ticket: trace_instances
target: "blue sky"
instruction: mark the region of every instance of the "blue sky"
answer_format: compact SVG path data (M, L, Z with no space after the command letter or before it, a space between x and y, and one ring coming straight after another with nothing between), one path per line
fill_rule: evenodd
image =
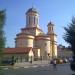
M63 27L66 26L68 25L66 24L69 24L72 17L73 16L75 16L75 0L0 0L0 10L2 9L6 9L6 24L4 29L5 31L6 43L6 47L14 47L15 45L15 41L14 39L16 38L16 34L17 34L21 31L20 29L25 27L26 23L26 18L25 14L27 10L33 6L36 8L39 13L40 17L40 21L39 24L42 30L46 33L47 33L47 26L48 22L52 21L55 25L55 32L58 36L57 35L57 40L58 44L62 44L66 46L67 46L67 43L64 41L63 36L65 32L64 31Z

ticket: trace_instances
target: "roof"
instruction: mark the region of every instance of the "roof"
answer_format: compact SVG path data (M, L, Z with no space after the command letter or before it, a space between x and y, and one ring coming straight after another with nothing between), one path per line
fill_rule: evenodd
M34 38L37 40L46 40L50 41L50 37L47 35L43 35L41 36L39 35Z
M54 24L50 21L47 26L54 26Z
M29 53L29 51L33 48L31 47L26 47L24 48L5 48L4 50L4 54L25 54Z
M29 12L38 13L36 9L32 7L33 8L27 9L29 10L25 13L31 13Z

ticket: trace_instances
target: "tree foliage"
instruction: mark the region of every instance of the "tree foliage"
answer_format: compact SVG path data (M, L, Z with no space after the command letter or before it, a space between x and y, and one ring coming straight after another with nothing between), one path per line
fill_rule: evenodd
M68 44L69 42L70 47L71 45L71 51L72 49L74 56L75 54L75 17L72 17L71 23L68 23L70 24L66 27L64 27L65 31L64 39Z
M5 42L4 31L5 19L6 13L5 15L5 10L0 10L0 64L1 62L2 54L3 50L5 47Z

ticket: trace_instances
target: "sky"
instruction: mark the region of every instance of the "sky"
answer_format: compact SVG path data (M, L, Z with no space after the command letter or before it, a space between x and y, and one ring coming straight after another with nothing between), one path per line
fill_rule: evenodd
M39 19L40 17L39 24L41 29L46 33L47 33L47 26L50 21L52 21L54 23L55 27L55 32L57 35L57 44L61 44L65 46L68 46L68 44L64 41L63 36L65 32L64 29L65 25L66 26L70 23L73 16L75 16L75 0L0 0L0 10L6 9L6 23L4 28L6 40L6 47L15 47L15 43L16 33L17 35L20 31L21 33L21 28L24 28L26 25L26 16L25 14L27 10L33 6L39 13Z

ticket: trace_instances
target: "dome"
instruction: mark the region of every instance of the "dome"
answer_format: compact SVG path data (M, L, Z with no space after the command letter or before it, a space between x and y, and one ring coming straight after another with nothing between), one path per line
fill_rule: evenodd
M33 8L27 9L29 10L25 13L31 13L29 12L38 13L36 9L32 7Z
M50 21L47 26L54 26L54 24Z

